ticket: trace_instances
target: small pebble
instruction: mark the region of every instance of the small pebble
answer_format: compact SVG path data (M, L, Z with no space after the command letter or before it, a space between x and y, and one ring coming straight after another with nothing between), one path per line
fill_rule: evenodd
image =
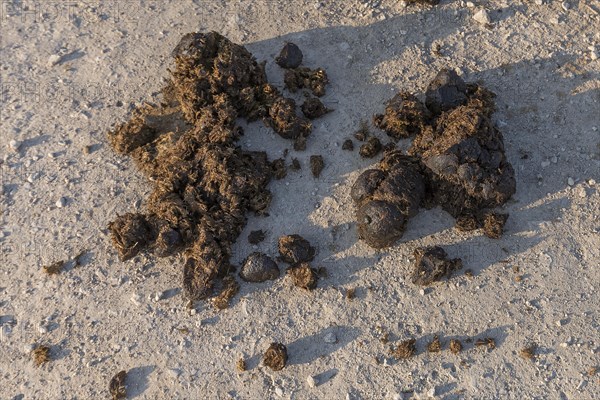
M569 186L573 186L575 183L574 179L570 177L569 177L567 181L567 182Z
M569 3L567 1L563 1L561 5L561 7L562 7L564 11L568 11L571 8Z
M593 60L597 60L599 57L598 51L594 50L593 49L590 53L590 59Z
M133 303L137 306L141 306L142 304L142 296L138 293L133 293L130 299L132 303Z
M277 396L282 397L283 397L284 392L283 392L282 388L279 387L275 387L275 392Z
M543 161L541 164L542 168L545 168L549 166L550 164L550 162L548 161Z
M473 19L481 24L486 25L491 23L491 20L488 13L485 9L481 9L473 15Z
M25 354L29 354L30 353L36 348L35 344L27 344L23 346L23 351Z
M18 151L21 145L21 142L16 140L11 140L9 143L9 145L10 149L14 151Z
M556 156L552 156L550 161L554 164L556 164L558 160Z
M56 65L60 62L62 57L60 55L54 54L48 58L47 65L48 67L52 67Z
M61 197L55 202L56 207L61 208L65 207L67 202L66 198L65 197Z
M588 382L585 380L581 380L578 386L577 385L577 390L581 390L586 386Z
M535 0L535 4L538 5L543 5L544 3L544 1L542 0Z
M596 181L594 179L590 179L588 182L588 183L590 186L594 186L596 185Z
M335 334L333 332L329 332L324 336L324 340L327 344L328 343L332 344L337 342L337 338Z
M181 370L176 368L169 368L167 371L170 376L175 379L177 379L181 374Z
M308 386L312 388L316 387L318 385L318 381L315 377L311 376L308 376L306 380L307 380Z

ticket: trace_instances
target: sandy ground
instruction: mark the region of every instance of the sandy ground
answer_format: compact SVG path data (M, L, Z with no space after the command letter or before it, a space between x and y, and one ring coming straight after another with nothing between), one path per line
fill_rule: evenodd
M108 382L119 370L128 370L128 398L145 399L387 399L415 398L466 399L599 399L600 375L590 376L590 368L600 367L600 66L600 3L596 1L481 1L474 4L445 0L436 8L406 7L399 1L131 1L14 1L1 1L1 171L2 181L0 313L0 399L109 399ZM318 120L305 152L289 152L303 163L302 171L270 184L274 197L269 217L251 217L235 248L234 263L254 250L245 239L249 231L264 228L269 235L257 248L275 257L277 236L297 232L319 247L315 265L326 267L329 275L312 294L291 287L287 278L263 284L243 284L230 309L219 312L204 302L190 313L180 290L182 258L157 259L143 254L125 263L119 262L105 229L115 215L142 208L151 187L128 159L115 155L107 144L106 130L126 119L135 103L158 100L172 49L184 33L214 29L245 46L267 64L268 78L282 88L283 72L272 60L286 40L296 42L305 53L304 65L325 67L332 82L323 101L335 111ZM504 134L508 158L516 169L517 193L504 209L511 214L502 240L491 240L477 232L466 234L454 230L452 217L438 209L423 211L409 222L407 233L394 248L376 252L357 240L349 187L360 172L373 163L341 149L341 143L354 132L360 120L382 111L384 102L400 89L420 93L441 67L455 68L466 80L481 81L497 94L496 122ZM407 279L415 246L441 244L452 257L461 257L475 277L458 276L422 291ZM265 149L274 160L291 144L259 123L243 124L247 132L240 145L249 149ZM287 344L290 364L281 372L271 372L259 360L272 340ZM434 334L465 341L464 352L428 354L424 348ZM388 355L389 347L410 336L417 339L418 356L397 362ZM40 267L62 259L71 259L85 248L81 265L68 264L64 273L49 277ZM52 361L36 368L29 354L33 343L49 344ZM320 180L308 173L308 157L322 153L327 165ZM485 351L465 340L494 337L497 348ZM532 341L539 346L533 362L519 357L520 350ZM483 6L493 22L486 27L472 17ZM239 374L234 366L240 357L246 358L249 370ZM352 302L343 296L348 288L357 288Z

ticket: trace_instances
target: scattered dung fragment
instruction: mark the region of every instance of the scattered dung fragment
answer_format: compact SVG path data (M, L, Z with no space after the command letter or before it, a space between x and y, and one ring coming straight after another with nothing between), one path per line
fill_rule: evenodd
M213 304L217 309L222 310L228 308L230 304L230 300L239 292L240 287L234 277L228 274L222 281L222 288L219 294L213 298Z
M296 138L293 144L293 147L295 151L302 151L306 150L306 144L307 142L306 137L302 136L298 136L300 137Z
M467 99L467 85L454 70L446 69L442 69L430 83L426 90L426 105L429 110L436 115L440 114L441 112L450 110L466 103Z
M295 44L290 42L286 42L280 53L275 60L277 64L281 67L286 69L299 67L302 62L303 58L303 54L299 47Z
M418 285L424 286L429 285L436 281L440 281L444 276L449 278L454 271L462 268L462 262L459 258L455 259L449 259L444 249L435 245L434 247L420 247L414 250L415 262L414 270L412 276L412 283Z
M373 136L367 139L366 143L362 144L359 149L359 153L361 157L366 158L372 158L381 152L382 148L382 144L378 138Z
M239 358L237 362L236 363L236 368L238 372L243 372L247 370L247 364L244 358Z
M248 242L251 244L257 244L261 242L265 239L265 234L263 230L254 230L256 231L251 231L249 235L248 236Z
M301 169L301 165L298 159L293 157L291 166L290 168L295 171L299 171Z
M311 246L309 242L299 235L295 234L280 237L278 241L278 248L281 256L281 260L288 263L293 264L312 261L315 255L315 248Z
M310 156L310 164L311 170L313 177L318 178L319 178L321 173L324 168L324 161L322 156L320 155L314 155Z
M455 227L460 231L469 232L478 229L480 226L479 222L476 216L472 214L464 214L460 215L456 218Z
M492 338L486 337L488 338L481 338L476 340L475 345L477 347L487 347L487 349L492 350L496 348L496 344L494 339Z
M342 150L351 151L355 150L354 149L354 144L352 140L351 139L347 139L343 142L342 146Z
M442 351L442 345L438 335L435 335L433 339L427 346L427 351L431 353L438 352Z
M301 105L301 109L305 117L311 119L315 119L320 117L332 111L332 110L328 108L317 98L309 98Z
M348 288L345 295L346 299L351 300L353 300L356 296L356 288L352 287L354 288Z
M287 175L287 171L285 163L285 161L282 157L278 159L271 162L271 166L273 173L273 177L278 180L282 179Z
M520 350L520 356L525 359L530 361L534 359L535 357L535 353L537 349L537 345L534 343L532 343Z
M263 282L267 280L274 280L278 278L280 274L278 266L270 257L263 253L255 252L249 255L244 262L239 274L244 281L251 282Z
M413 357L416 353L416 339L412 338L401 342L396 348L391 351L392 355L397 359L408 359Z
M508 218L508 214L496 213L490 212L485 215L483 223L484 234L490 238L497 239L501 237L504 231L504 226Z
M318 68L313 70L307 67L300 67L293 69L287 69L284 74L284 81L285 85L292 93L296 92L300 89L305 88L309 89L315 96L320 97L325 94L325 86L329 83L326 71L322 68Z
M265 353L263 357L263 361L264 365L270 368L275 371L282 370L286 365L288 359L286 347L280 343L271 343L271 344Z
M368 122L364 120L361 120L359 124L359 129L354 133L354 137L358 140L362 142L366 141L370 136L370 131Z
M373 121L374 125L380 129L384 130L389 136L395 139L407 138L420 132L429 118L429 113L421 101L411 94L406 92L401 92L396 95L387 103L384 114L379 114L374 116Z
M403 235L407 220L418 212L421 201L425 194L425 183L417 160L409 156L403 155L398 151L386 154L376 169L369 169L362 173L354 183L351 189L351 196L357 208L356 214L358 223L357 227L359 238L363 240L370 246L376 248L382 248L390 246Z
M44 271L45 272L50 275L52 275L59 274L63 269L65 265L65 261L60 260L49 265L45 266L42 267Z
M292 99L281 97L275 100L269 109L269 118L264 121L277 133L282 137L286 139L296 139L309 136L312 126L308 120L296 114L296 102Z
M303 262L288 268L287 273L292 279L294 286L307 290L312 290L317 287L318 275L316 270L310 267L309 263Z
M31 355L36 366L40 366L45 363L51 360L50 355L50 349L48 346L42 345L36 345L34 349L32 350Z
M457 354L461 352L463 348L462 343L457 339L451 339L449 346L452 353Z
M109 391L112 397L112 400L116 400L125 399L127 396L126 390L126 386L127 372L125 371L119 371L116 375L112 377L109 383Z

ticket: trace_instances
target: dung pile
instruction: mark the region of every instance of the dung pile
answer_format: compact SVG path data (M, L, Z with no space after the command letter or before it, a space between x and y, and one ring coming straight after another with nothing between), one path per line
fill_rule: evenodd
M374 116L374 123L394 139L416 136L407 155L400 155L398 151L388 152L376 169L369 169L359 176L352 188L352 197L356 205L359 237L376 249L392 245L404 232L407 219L416 214L420 205L429 208L439 205L457 219L457 227L462 230L471 230L483 227L486 235L493 238L501 237L507 215L495 213L490 210L503 204L514 194L516 187L513 168L506 158L502 135L490 120L494 110L493 93L478 85L465 83L454 71L441 70L427 88L425 106L411 93L399 93L387 105L384 114Z
M109 226L114 244L122 260L130 259L143 250L148 250L159 256L167 256L186 251L182 285L189 299L196 300L211 296L215 283L220 282L224 307L238 287L230 273L236 269L229 264L231 247L245 225L247 211L264 215L272 197L267 186L276 168L269 161L265 152L244 151L236 143L244 131L235 122L239 116L249 121L261 119L284 139L305 140L311 130L310 121L296 114L295 101L282 96L277 89L268 83L263 62L259 64L248 50L215 32L186 34L173 51L174 67L163 91L165 103L160 106L146 106L138 110L129 121L116 127L109 135L110 142L117 152L131 156L140 170L153 181L153 191L148 200L146 213L129 213L117 217Z

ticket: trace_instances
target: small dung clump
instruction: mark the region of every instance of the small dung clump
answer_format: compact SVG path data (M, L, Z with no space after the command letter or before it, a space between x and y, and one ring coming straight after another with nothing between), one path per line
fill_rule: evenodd
M236 368L238 372L245 372L247 369L247 364L244 358L239 358L236 363Z
M315 119L320 117L332 111L332 110L328 108L317 98L308 98L301 106L301 109L305 117L311 119Z
M281 260L290 264L295 264L305 262L309 262L313 260L316 252L315 248L311 246L309 242L299 235L295 234L280 237L278 241L278 247Z
M428 352L433 353L440 352L442 349L442 345L438 335L435 335L433 339L430 343L427 344L427 350Z
M363 172L354 183L351 189L351 196L356 206L357 227L359 238L373 248L384 248L390 246L403 235L408 219L415 215L418 211L421 201L425 194L425 185L420 166L413 157L402 155L400 151L388 152L375 169L369 169Z
M499 239L502 235L504 231L504 227L506 222L508 218L508 214L490 212L486 214L484 220L483 225L484 233L487 237L495 239Z
M275 61L281 68L298 68L302 62L303 55L301 49L293 43L289 42L286 42L280 52Z
M483 231L486 236L493 239L497 239L501 237L504 232L504 226L508 218L508 214L488 211L483 211L476 214L468 213L457 216L455 227L461 231L472 231L476 229L483 228Z
M309 291L313 290L317 287L318 277L318 272L307 263L303 262L290 267L287 270L288 275L290 276L294 285L295 286Z
M403 138L407 138L415 134L420 133L430 116L428 111L418 98L411 93L401 92L396 95L387 103L384 114L378 114L374 116L373 121L374 125L380 129L384 130L389 136L397 140Z
M251 282L263 282L269 280L274 280L278 278L280 274L277 264L266 254L258 252L252 252L245 260L239 274L244 281Z
M457 354L461 352L463 348L461 341L457 339L451 339L450 344L449 343L450 350L453 354Z
M426 105L429 110L436 115L439 115L441 112L450 110L466 103L467 101L467 85L454 70L443 69L438 72L435 78L431 81L426 90Z
M401 342L396 348L392 350L391 354L397 359L408 359L413 357L416 353L416 339L412 338Z
M324 161L322 156L320 155L314 155L310 156L310 164L311 170L313 177L318 178L319 178L321 173L324 168Z
M285 161L282 157L271 162L271 168L273 173L273 177L277 180L279 180L283 179L287 175L287 171L285 163Z
M378 138L373 136L368 138L366 142L360 146L359 151L359 155L363 158L372 158L381 152L382 148L381 142Z
M36 366L40 366L45 363L51 360L50 355L50 349L48 346L42 345L38 345L32 350L31 355Z
M49 265L45 266L42 267L44 272L50 275L52 275L59 274L63 269L65 265L65 261L61 260L53 263Z
M109 386L109 391L112 397L112 400L116 400L125 399L127 396L126 390L126 386L127 372L123 370L119 372L110 379Z
M278 371L283 369L286 365L288 358L287 352L287 348L283 344L279 343L272 343L266 351L263 357L263 364L270 368L274 371Z
M302 62L303 58L303 54L299 47L295 44L290 42L286 42L280 53L275 60L277 64L281 67L286 69L295 68L299 67Z
M301 169L301 165L298 159L297 158L293 158L292 161L292 163L290 167L293 171L298 171Z
M535 343L531 343L524 348L520 350L520 356L525 359L530 361L534 359L535 357L535 353L537 349L537 345Z
M415 259L414 270L412 276L412 283L418 285L424 286L429 285L436 281L440 280L444 277L450 277L453 272L462 268L462 262L460 258L453 259L449 259L444 249L437 246L431 247L420 247L414 250Z
M325 70L321 68L314 69L314 70L307 67L299 67L294 69L287 69L284 74L284 82L286 87L290 92L294 93L303 88L310 89L314 96L321 97L325 95L325 86L329 83L327 74Z
M342 146L342 150L351 151L355 150L354 149L354 144L352 140L351 139L347 139L343 142Z
M481 338L476 340L475 345L477 347L485 347L490 350L492 350L496 348L496 343L494 339L492 338L487 337L485 338Z
M248 242L251 244L257 244L265 240L265 234L263 230L254 230L256 231L251 231L249 235L248 236Z
M359 124L359 126L358 130L354 133L354 137L358 140L362 142L366 141L370 136L370 131L368 122L365 120L361 120Z

